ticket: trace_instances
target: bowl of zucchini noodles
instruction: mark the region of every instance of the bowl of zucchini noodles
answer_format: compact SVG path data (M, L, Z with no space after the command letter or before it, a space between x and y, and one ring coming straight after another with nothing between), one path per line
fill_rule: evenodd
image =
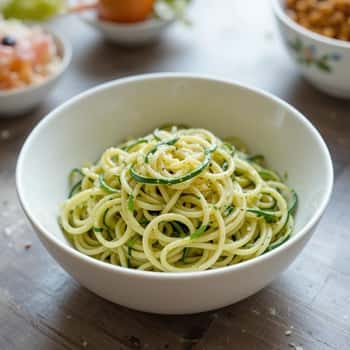
M195 313L215 309L238 301L258 291L278 276L295 259L311 236L328 203L333 183L333 169L328 149L317 131L306 118L286 103L269 94L231 82L201 76L169 73L148 75L123 79L102 85L77 96L56 109L40 122L27 139L19 156L16 177L18 194L23 208L45 247L67 272L88 289L113 302L141 311L171 314Z

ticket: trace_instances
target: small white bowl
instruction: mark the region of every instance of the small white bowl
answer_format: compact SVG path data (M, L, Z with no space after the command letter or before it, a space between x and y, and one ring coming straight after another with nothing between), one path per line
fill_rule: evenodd
M344 98L350 98L350 42L328 38L308 30L289 18L284 8L285 0L272 0L273 8L281 35L289 54L296 63L303 76L317 88L333 96Z
M57 72L42 82L38 84L31 85L27 87L5 91L0 91L0 117L10 117L19 116L29 111L38 105L46 98L57 83L67 68L71 60L72 53L71 46L63 37L56 33L45 28L46 33L47 32L52 36L57 47L58 53L62 60Z
M165 20L161 19L147 19L144 21L130 24L105 21L98 18L95 11L85 11L80 16L83 21L95 28L110 41L125 46L135 46L147 44L153 42L160 37L164 30L172 24L175 20L173 17Z
M175 314L195 313L219 308L236 302L256 292L268 284L290 265L311 237L330 198L333 182L333 171L331 159L326 145L317 131L305 117L288 104L270 94L226 81L191 75L170 73L149 75L118 80L92 89L70 100L52 112L38 124L26 141L18 159L16 175L17 189L22 206L43 244L64 269L90 290L111 301L135 309L154 313ZM174 273L142 271L111 265L84 255L73 248L62 232L57 221L60 204L65 200L69 190L67 176L71 169L99 156L106 148L119 143L127 136L139 137L165 123L185 124L209 129L221 137L238 136L250 147L251 151L265 154L272 168L282 172L287 171L290 185L299 193L299 204L296 217L294 234L286 243L271 252L237 265L200 272Z

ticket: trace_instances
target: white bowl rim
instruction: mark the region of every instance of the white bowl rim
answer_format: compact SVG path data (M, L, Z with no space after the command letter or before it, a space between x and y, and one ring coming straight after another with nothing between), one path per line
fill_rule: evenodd
M91 14L93 10L89 10L91 11L86 11L78 15L83 21L88 23L93 24L97 23L100 27L108 27L115 30L121 29L124 30L146 30L152 28L161 26L165 24L169 24L175 21L175 17L167 19L150 18L146 18L145 20L133 23L128 23L116 22L104 20L99 18L95 15L92 18Z
M63 51L63 55L62 60L58 69L54 74L48 77L48 78L37 84L33 84L28 86L23 87L9 90L0 91L0 98L24 94L26 94L38 89L48 84L52 81L56 79L63 74L68 67L71 61L72 57L72 51L71 44L61 35L55 31L46 27L47 26L42 26L42 29L53 37L54 41L58 41L62 46Z
M342 48L350 48L350 42L345 41L337 39L329 38L320 34L314 32L305 28L299 24L294 21L288 16L283 8L280 0L272 0L272 5L275 15L289 27L303 35L312 39L335 47Z
M326 144L317 130L306 117L286 102L268 92L263 91L259 88L253 88L237 82L214 77L209 75L186 73L152 73L123 78L102 84L77 95L64 103L52 111L38 123L26 139L18 157L16 169L16 188L20 203L25 213L33 225L50 241L58 248L65 253L71 256L95 267L107 271L157 280L160 279L190 279L223 274L238 270L243 270L271 258L276 255L281 254L291 246L297 244L318 221L326 208L332 192L334 175L332 162L330 154ZM81 99L116 86L134 82L147 80L168 79L178 79L201 80L231 85L243 90L247 90L277 103L281 106L290 111L313 135L316 139L326 159L327 165L327 185L322 199L319 206L307 223L299 231L294 233L290 239L282 245L268 253L238 264L210 270L191 272L163 272L143 271L117 266L103 262L83 254L71 246L61 241L44 228L31 212L23 195L22 187L23 185L20 180L25 155L30 148L31 142L45 125L54 119L71 106Z

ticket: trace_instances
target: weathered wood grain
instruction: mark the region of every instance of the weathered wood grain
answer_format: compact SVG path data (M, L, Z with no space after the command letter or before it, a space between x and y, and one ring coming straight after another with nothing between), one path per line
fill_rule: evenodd
M192 10L193 26L189 29L176 25L157 44L137 49L128 49L112 46L100 39L99 35L75 18L61 19L52 26L71 40L74 48L74 57L69 72L60 83L58 88L40 108L19 119L0 121L0 350L66 350L89 349L93 350L162 349L214 349L261 350L292 349L293 344L307 350L350 350L350 214L350 102L331 98L319 92L301 78L287 56L275 31L268 0L254 1L223 0L219 1L202 0L195 2ZM238 304L213 312L189 316L157 316L132 311L105 301L81 287L56 264L39 243L22 212L16 197L14 176L17 155L26 137L37 122L50 110L75 94L99 83L123 76L158 71L192 71L237 80L266 89L285 99L306 114L326 139L331 151L335 168L335 191L329 207L316 233L299 258L280 278L258 294Z

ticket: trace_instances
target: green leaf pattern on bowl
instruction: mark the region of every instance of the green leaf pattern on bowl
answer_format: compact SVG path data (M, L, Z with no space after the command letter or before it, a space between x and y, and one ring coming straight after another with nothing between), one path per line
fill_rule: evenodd
M340 61L342 57L339 53L318 54L315 45L306 45L301 39L297 37L293 41L289 41L288 44L289 47L293 52L295 56L298 63L305 66L314 66L323 72L327 73L331 73L334 67L334 63Z

